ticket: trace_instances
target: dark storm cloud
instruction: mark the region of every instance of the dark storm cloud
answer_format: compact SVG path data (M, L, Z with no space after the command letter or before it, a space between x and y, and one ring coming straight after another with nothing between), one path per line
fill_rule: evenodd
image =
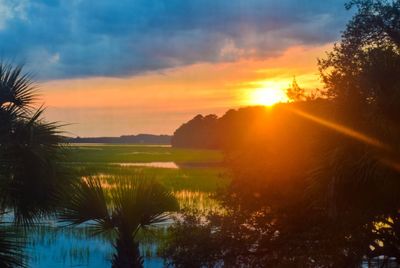
M318 45L336 40L349 17L349 13L344 10L344 0L279 0L151 0L72 0L22 1L0 0L0 57L24 62L43 79L95 76L124 76L201 62L218 62L235 60L240 58L265 57L277 55L292 45Z

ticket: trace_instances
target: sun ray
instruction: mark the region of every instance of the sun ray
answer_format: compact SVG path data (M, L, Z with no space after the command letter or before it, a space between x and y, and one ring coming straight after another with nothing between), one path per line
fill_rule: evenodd
M298 109L291 109L291 111L300 116L307 119L343 134L352 138L360 141L366 144L374 146L378 148L383 149L389 151L391 147L389 147L377 139L369 136L365 134L350 128L342 125L313 115L305 112Z

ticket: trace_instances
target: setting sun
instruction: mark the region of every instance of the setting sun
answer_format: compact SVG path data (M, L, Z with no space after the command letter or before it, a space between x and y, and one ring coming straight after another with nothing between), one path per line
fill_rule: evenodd
M285 102L287 99L286 95L282 90L266 88L262 88L264 89L259 89L252 92L251 101L254 104L269 106L271 106L277 103L281 102Z
M257 82L257 87L246 94L248 95L247 102L251 105L260 105L271 106L277 103L283 102L287 102L288 99L285 90L288 86L288 83L285 81L263 81L261 82Z

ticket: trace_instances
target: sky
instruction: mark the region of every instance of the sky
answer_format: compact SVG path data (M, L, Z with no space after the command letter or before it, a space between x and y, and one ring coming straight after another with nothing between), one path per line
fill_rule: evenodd
M289 86L294 76L302 87L311 89L321 87L317 66L317 58L332 49L333 43L338 40L352 14L344 8L345 1L335 0L161 0L0 0L0 59L26 65L25 69L37 80L41 95L40 103L46 106L46 120L67 124L63 128L69 136L114 136L143 133L172 134L179 125L198 114L215 113L221 116L227 109L257 104L254 92L258 90L278 89L283 90Z

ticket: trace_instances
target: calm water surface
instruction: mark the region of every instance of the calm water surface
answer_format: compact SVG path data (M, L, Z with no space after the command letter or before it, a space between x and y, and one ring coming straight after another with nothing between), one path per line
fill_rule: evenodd
M77 267L90 267L103 268L111 266L110 261L114 251L111 240L109 238L91 235L90 228L86 226L76 227L66 227L54 226L50 223L46 223L36 228L30 232L26 249L26 253L30 256L27 262L28 267L38 268ZM149 268L154 267L163 267L163 259L149 256L145 258L145 267ZM157 246L143 243L142 254L146 254L150 251L156 252Z
M28 242L26 248L26 252L29 257L27 263L27 267L42 268L46 267L50 268L85 267L91 267L102 268L111 266L110 261L114 252L112 245L113 238L92 235L89 225L85 225L76 227L67 227L61 225L55 220L45 222L29 231ZM218 205L215 200L211 198L212 194L204 192L196 191L183 190L181 191L175 191L174 194L178 200L181 208L194 208L200 211L216 210L219 209ZM145 268L154 268L163 267L163 259L157 257L157 250L159 245L156 240L147 239L141 242L141 250L142 254L145 258ZM171 220L157 228L165 228L173 222Z

